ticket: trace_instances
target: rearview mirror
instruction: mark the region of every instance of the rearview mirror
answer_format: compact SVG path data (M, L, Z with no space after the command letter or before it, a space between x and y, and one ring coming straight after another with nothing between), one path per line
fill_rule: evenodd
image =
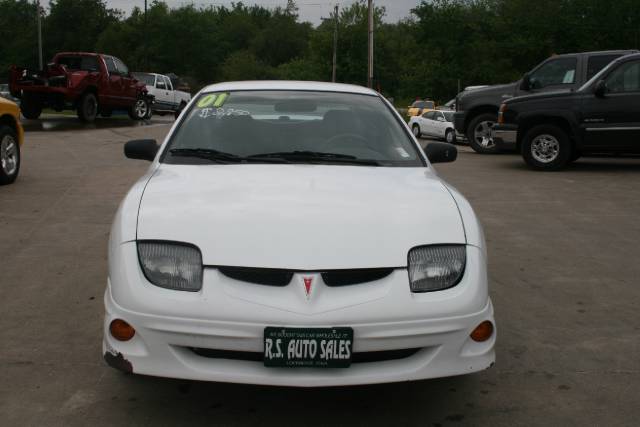
M457 156L457 148L451 144L439 142L430 142L424 147L424 152L428 158L431 163L439 163L452 162L456 160Z
M124 153L127 158L143 160L153 161L156 155L159 148L155 139L141 139L139 140L132 140L127 142L124 147Z
M606 83L604 80L599 80L596 84L594 88L594 93L596 96L601 98L604 97L608 90Z
M521 80L520 89L524 91L529 91L531 88L531 82L529 74L525 74Z

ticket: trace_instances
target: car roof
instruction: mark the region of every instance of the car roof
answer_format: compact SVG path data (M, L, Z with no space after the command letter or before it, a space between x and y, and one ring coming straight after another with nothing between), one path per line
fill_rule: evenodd
M378 93L370 89L361 86L348 84L322 82L308 81L288 81L284 80L272 81L245 81L225 82L209 85L202 90L203 93L213 92L228 91L255 90L283 90L306 91L315 91L332 92L351 93L367 95L378 96Z

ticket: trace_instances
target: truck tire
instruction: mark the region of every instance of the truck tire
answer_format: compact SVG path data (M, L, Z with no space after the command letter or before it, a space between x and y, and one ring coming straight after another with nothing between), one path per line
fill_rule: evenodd
M13 183L17 178L20 167L21 154L17 136L14 130L8 126L0 126L0 185L5 185Z
M569 162L572 157L573 150L569 136L566 131L557 125L549 124L543 124L534 127L527 132L523 140L521 150L522 155L526 163L533 169L543 171L556 171L565 167Z
M88 92L83 95L80 100L77 107L77 113L80 120L86 123L90 123L94 122L98 113L98 102L94 93Z
M492 129L497 121L497 113L483 113L472 119L467 129L467 136L470 145L473 150L481 154L494 154L499 152L499 151L493 140L492 133Z
M25 93L21 101L20 106L21 112L23 116L27 119L34 120L39 118L42 112L42 104L38 98L32 95Z
M150 108L149 100L144 97L142 97L137 99L135 103L129 108L129 115L131 119L136 120L143 120L147 115Z
M177 110L175 111L174 116L176 120L177 120L180 115L186 106L186 104L183 100L183 102L181 102Z

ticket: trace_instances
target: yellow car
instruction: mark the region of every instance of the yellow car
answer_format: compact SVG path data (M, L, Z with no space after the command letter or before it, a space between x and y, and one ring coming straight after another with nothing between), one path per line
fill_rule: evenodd
M0 185L12 184L16 179L18 175L20 167L20 147L24 140L24 132L19 120L19 116L20 112L19 108L15 103L4 98L0 97Z
M433 101L423 100L417 100L412 103L408 108L407 113L409 117L418 116L424 113L435 109L435 104Z

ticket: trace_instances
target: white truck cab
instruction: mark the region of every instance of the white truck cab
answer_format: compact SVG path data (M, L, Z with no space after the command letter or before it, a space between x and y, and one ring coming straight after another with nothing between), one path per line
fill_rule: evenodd
M187 105L191 98L189 93L174 89L171 79L165 75L154 73L135 72L134 75L136 79L145 83L149 94L154 96L155 100L152 106L153 111L162 115L166 113L174 113L177 118L183 108Z

